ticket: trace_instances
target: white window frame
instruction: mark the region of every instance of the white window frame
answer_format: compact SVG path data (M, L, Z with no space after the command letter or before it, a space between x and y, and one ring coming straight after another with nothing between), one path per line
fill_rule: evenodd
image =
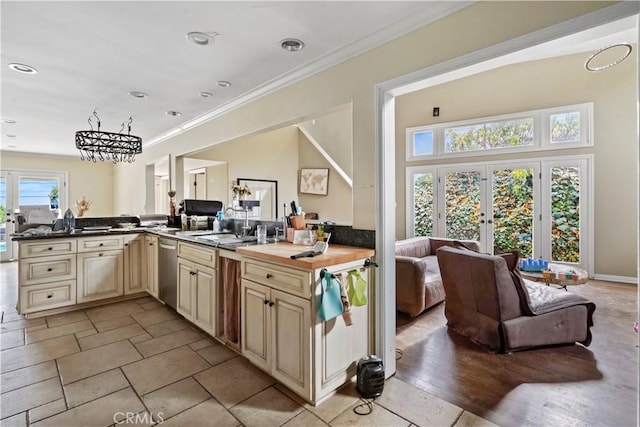
M498 115L453 122L441 123L433 125L410 127L405 129L405 161L418 161L431 160L439 158L451 158L472 157L521 152L531 152L585 147L594 145L593 136L593 102L555 107L551 108ZM475 150L445 153L445 130L451 128L478 125L508 120L514 120L533 117L534 123L534 130L533 141L532 145L481 150ZM550 116L570 112L580 112L580 140L573 142L551 142L550 127ZM429 131L433 132L433 155L414 155L414 133Z

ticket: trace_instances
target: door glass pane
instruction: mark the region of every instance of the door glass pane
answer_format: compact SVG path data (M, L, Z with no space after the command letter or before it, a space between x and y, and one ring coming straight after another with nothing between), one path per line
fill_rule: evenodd
M494 170L492 182L493 214L493 254L499 254L509 252L516 249L520 251L520 257L530 257L533 252L532 244L533 228L533 169L528 168L524 169L508 169Z
M446 223L445 237L449 238L462 239L480 240L480 186L481 176L479 171L464 171L460 172L450 172L445 175L445 218Z
M33 177L22 176L19 178L18 197L20 212L25 219L27 223L38 224L45 224L52 223L56 218L60 217L59 196L60 180L57 178Z
M433 173L414 174L414 236L434 236L433 229Z
M7 180L3 175L0 179L0 252L5 252L7 249L7 227L6 218L7 200L6 196Z
M551 167L551 220L552 242L552 261L580 263L580 212L579 208L580 202L580 171L578 166Z

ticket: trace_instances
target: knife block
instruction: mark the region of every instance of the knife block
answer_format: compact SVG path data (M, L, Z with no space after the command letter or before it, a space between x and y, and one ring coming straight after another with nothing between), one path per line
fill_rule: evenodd
M306 229L306 225L304 217L301 215L295 215L297 216L292 216L290 217L292 226L294 230L302 230Z

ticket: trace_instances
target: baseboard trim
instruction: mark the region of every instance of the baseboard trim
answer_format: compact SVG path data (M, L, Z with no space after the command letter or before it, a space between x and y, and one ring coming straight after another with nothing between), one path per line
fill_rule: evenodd
M611 275L598 274L594 274L593 279L598 280L615 282L635 285L638 286L638 278L636 277L623 276Z

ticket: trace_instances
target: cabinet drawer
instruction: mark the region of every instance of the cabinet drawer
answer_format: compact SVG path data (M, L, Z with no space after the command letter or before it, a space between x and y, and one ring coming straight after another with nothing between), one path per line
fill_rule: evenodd
M40 257L28 258L20 261L19 281L21 286L26 285L70 279L76 279L76 254L70 255L63 255L47 257Z
M108 236L102 236L98 237L94 237L82 238L78 239L78 245L77 249L78 253L92 252L96 251L113 250L119 250L123 249L123 238L118 236L106 237Z
M44 256L68 254L76 252L76 239L50 239L52 240L40 241L24 241L19 243L19 258L22 259L31 257Z
M242 263L242 276L247 279L308 299L311 298L311 272L298 270L263 262L251 260L244 260Z
M61 307L76 304L76 280L67 280L58 282L20 287L20 313L27 313Z
M217 264L217 256L216 250L188 244L178 242L178 256L192 261L212 268L216 268Z

